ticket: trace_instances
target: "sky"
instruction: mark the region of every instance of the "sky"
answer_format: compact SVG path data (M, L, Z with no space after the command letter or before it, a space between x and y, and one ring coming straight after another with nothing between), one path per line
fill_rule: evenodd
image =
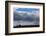
M36 12L37 11L38 13L39 9L37 8L16 8L17 13L18 12L20 11L27 12Z
M37 8L15 8L14 11L14 26L21 24L22 25L39 25L39 9ZM26 15L25 13L26 11ZM20 20L20 24L19 22ZM21 11L21 12L20 13L20 11ZM23 12L24 12L24 13L23 14ZM29 13L30 13L30 14L29 15ZM36 14L33 14L34 13ZM38 14L37 15L37 13L38 13ZM25 15L24 16L24 14L25 14ZM19 21L18 22L18 20L19 20Z

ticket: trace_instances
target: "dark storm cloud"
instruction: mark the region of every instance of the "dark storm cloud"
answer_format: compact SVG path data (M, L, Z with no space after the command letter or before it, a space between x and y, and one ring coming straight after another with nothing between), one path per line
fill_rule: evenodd
M29 14L25 13L21 15L19 14L21 13L14 12L14 22L15 20L19 20L30 21L39 21L39 16L36 16L32 14L33 15L27 15Z

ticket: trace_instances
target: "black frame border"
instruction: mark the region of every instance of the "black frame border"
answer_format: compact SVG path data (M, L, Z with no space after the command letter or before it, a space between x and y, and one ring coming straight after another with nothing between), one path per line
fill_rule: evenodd
M35 33L33 34L38 33L44 33L45 31L45 3L35 2L28 2L16 1L5 1L5 35L13 35L24 34L30 34ZM17 33L9 33L8 30L8 4L9 2L16 3L22 3L33 4L40 4L41 5L42 3L43 7L43 31L41 31L29 32Z

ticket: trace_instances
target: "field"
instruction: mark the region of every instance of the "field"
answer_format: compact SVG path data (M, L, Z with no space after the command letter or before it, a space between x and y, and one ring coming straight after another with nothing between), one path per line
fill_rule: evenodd
M29 26L32 27L29 25L39 25L39 22L33 21L35 22L25 21L19 20L21 21L14 21L14 27L18 27L22 26L20 27L25 26Z

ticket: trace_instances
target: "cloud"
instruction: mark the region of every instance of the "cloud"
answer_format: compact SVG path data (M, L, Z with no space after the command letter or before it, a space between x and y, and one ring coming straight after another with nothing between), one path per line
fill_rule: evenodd
M14 22L15 20L19 20L30 21L39 21L39 16L37 16L33 14L28 15L27 13L22 13L14 12Z
M37 8L14 8L14 12L16 12L20 13L20 15L25 13L29 15L33 14L37 16L39 16L39 9Z

